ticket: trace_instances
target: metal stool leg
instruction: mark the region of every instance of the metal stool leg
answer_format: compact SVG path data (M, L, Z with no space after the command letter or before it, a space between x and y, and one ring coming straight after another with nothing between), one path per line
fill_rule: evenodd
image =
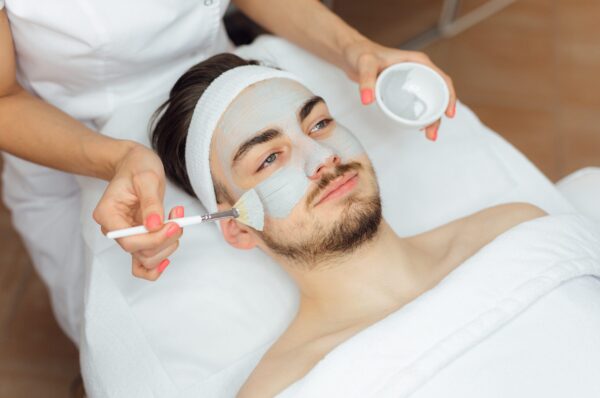
M457 18L458 11L461 3L461 0L444 0L437 26L428 30L414 38L398 46L407 49L420 49L433 42L443 37L452 37L486 19L508 6L517 0L491 0L462 16Z

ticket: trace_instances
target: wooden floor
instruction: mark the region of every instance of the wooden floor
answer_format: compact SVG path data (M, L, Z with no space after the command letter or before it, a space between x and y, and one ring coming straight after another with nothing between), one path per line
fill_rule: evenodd
M600 166L600 124L597 118L600 102L600 2L596 0L520 0L501 12L455 37L441 40L424 49L440 67L453 77L460 99L474 110L484 122L520 149L552 180L556 180L583 166ZM0 398L41 397L68 397L79 373L77 350L62 333L54 320L45 287L33 270L24 248L10 225L10 217L6 209L0 206L0 311ZM397 44L434 23L440 4L440 0L378 0L362 1L338 0L334 10L375 39L389 45ZM466 10L482 0L465 1Z
M593 0L521 0L490 19L454 38L434 44L426 50L435 62L454 78L460 99L471 107L482 121L501 134L524 153L554 182L580 168L593 165L600 166L600 124L597 119L600 108L600 25L597 18L600 14L600 2Z

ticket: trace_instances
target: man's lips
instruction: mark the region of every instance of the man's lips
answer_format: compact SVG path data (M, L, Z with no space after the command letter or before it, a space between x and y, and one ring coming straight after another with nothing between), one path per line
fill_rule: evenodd
M354 171L353 172L349 172L331 181L324 191L320 195L315 205L315 207L324 202L328 200L336 198L342 196L354 188L358 180L358 173Z

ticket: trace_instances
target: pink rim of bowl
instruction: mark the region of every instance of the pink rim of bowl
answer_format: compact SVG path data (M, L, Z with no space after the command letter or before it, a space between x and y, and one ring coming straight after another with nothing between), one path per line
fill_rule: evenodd
M387 116L396 121L407 126L414 127L426 127L438 120L444 114L449 102L449 90L444 79L435 71L431 68L421 64L410 62L396 63L387 68L378 76L375 89L376 93L376 100L379 107ZM384 102L381 96L382 90L382 85L388 75L398 71L406 71L413 69L419 69L425 71L428 79L434 82L436 89L443 98L438 108L426 118L421 118L414 120L404 118L396 114L389 109Z

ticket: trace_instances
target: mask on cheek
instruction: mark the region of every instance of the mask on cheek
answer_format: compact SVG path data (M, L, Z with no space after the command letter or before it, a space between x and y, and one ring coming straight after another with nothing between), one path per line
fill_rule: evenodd
M276 171L273 175L272 175L254 188L261 199L265 210L265 213L274 218L287 218L295 206L299 203L306 193L310 182L303 169L300 164L293 165L289 164Z
M346 163L351 159L364 154L364 149L355 136L342 126L338 126L330 137L317 141L302 134L296 137L292 159L284 166L254 188L263 202L265 213L274 218L286 218L307 193L311 180L309 179L326 160L335 154L341 158L342 163Z

